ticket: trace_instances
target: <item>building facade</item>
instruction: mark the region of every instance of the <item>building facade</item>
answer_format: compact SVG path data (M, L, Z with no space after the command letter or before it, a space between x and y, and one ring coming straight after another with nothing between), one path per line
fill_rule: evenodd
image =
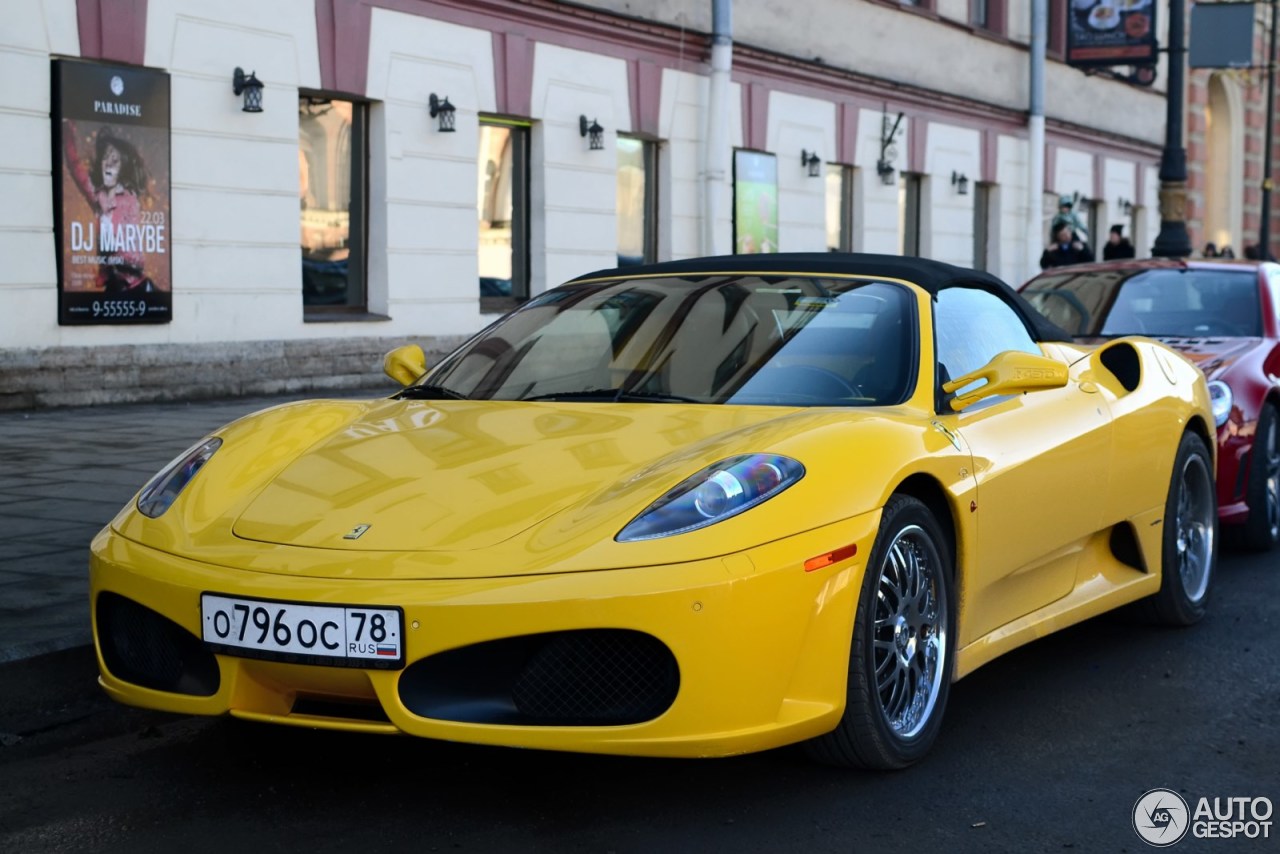
M0 245L12 262L0 274L0 408L354 387L377 381L382 352L412 341L439 355L526 297L588 271L624 264L727 252L844 250L918 254L991 271L1015 284L1032 274L1060 195L1070 196L1099 248L1109 226L1121 223L1145 256L1159 228L1157 171L1164 130L1163 73L1149 89L1079 72L1060 61L1070 0L1051 0L1044 199L1030 200L1027 132L1029 11L1014 0L737 0L728 104L712 105L710 0L221 0L15 0L0 36L0 119L7 142L0 150L0 183L11 202L0 216ZM1258 130L1239 81L1220 75L1225 95L1193 75L1190 150L1209 145L1217 154L1192 169L1192 234L1248 229ZM127 211L137 210L141 236L148 222L165 226L163 251L132 262L127 251L76 253L70 242L75 228L119 235ZM144 144L126 122L132 71L149 71L169 87L167 127ZM137 286L166 293L171 309L165 317L119 317ZM85 63L119 94L71 91L65 70ZM75 97L106 105L98 121L67 122ZM127 188L133 154L155 152L144 178ZM1209 109L1216 127L1238 120L1239 134L1207 131ZM1240 192L1220 199L1215 168ZM708 138L725 140L721 162L708 158Z

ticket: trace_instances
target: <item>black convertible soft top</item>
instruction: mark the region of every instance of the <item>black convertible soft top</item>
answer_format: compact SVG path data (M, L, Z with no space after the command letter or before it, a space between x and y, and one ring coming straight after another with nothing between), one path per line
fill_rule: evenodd
M833 275L849 275L899 279L911 282L935 296L940 290L951 287L969 287L988 291L1009 304L1022 317L1035 340L1072 342L1072 337L1040 314L1006 283L991 274L923 258L861 253L816 253L779 253L717 256L601 270L578 277L569 283L598 279L661 275L676 277L703 276L720 274Z

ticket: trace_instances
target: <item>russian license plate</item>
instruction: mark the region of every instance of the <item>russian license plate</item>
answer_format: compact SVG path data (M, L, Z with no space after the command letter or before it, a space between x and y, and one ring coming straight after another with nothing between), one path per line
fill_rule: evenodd
M327 605L226 596L210 593L201 593L202 637L208 647L224 654L308 664L386 669L402 667L404 662L403 615L399 607Z

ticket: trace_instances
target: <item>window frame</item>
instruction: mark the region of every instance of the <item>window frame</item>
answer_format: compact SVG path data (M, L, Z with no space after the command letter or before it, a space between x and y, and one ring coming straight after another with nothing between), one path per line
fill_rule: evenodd
M991 237L992 195L996 185L988 182L975 181L973 194L974 200L973 211L974 251L973 264L975 269L989 273L991 266Z
M348 212L348 243L347 292L350 301L354 289L357 299L340 305L310 305L303 301L303 322L321 322L335 320L348 320L355 316L369 316L369 268L370 122L371 101L345 93L300 89L298 93L299 101L342 101L352 104L350 196ZM297 143L301 148L301 134Z
M531 215L530 199L532 128L534 123L528 119L489 114L479 114L478 127L492 126L509 128L513 137L511 189L512 195L511 244L511 296L488 297L478 295L479 277L476 284L481 314L507 313L531 298ZM477 148L477 165L479 168L479 152ZM480 225L477 219L477 234Z
M838 170L841 182L840 193L838 235L838 246L834 248L828 245L827 252L853 252L854 204L854 166L847 164L829 161L824 168L824 182L828 180L831 172ZM830 223L824 223L829 235Z
M1007 33L1007 0L970 0L969 24L980 32L1003 36Z
M647 136L621 133L617 133L618 140L632 140L642 143L642 159L645 176L645 190L643 204L643 221L644 232L642 240L644 265L658 262L659 240L659 181L658 174L660 153L659 148L659 141Z
M921 257L923 232L924 174L901 171L903 199L901 216L902 220L902 249L901 254L905 257Z

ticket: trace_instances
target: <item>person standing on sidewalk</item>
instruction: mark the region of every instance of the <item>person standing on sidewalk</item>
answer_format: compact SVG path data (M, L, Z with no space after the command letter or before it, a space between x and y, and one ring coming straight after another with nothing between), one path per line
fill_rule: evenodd
M1107 242L1103 247L1103 260L1128 259L1135 257L1135 249L1131 242L1123 234L1123 224L1116 224L1111 227Z
M1046 248L1040 260L1041 269L1093 262L1095 260L1092 251L1088 245L1081 241L1070 224L1064 223L1059 225L1054 234L1054 241Z

